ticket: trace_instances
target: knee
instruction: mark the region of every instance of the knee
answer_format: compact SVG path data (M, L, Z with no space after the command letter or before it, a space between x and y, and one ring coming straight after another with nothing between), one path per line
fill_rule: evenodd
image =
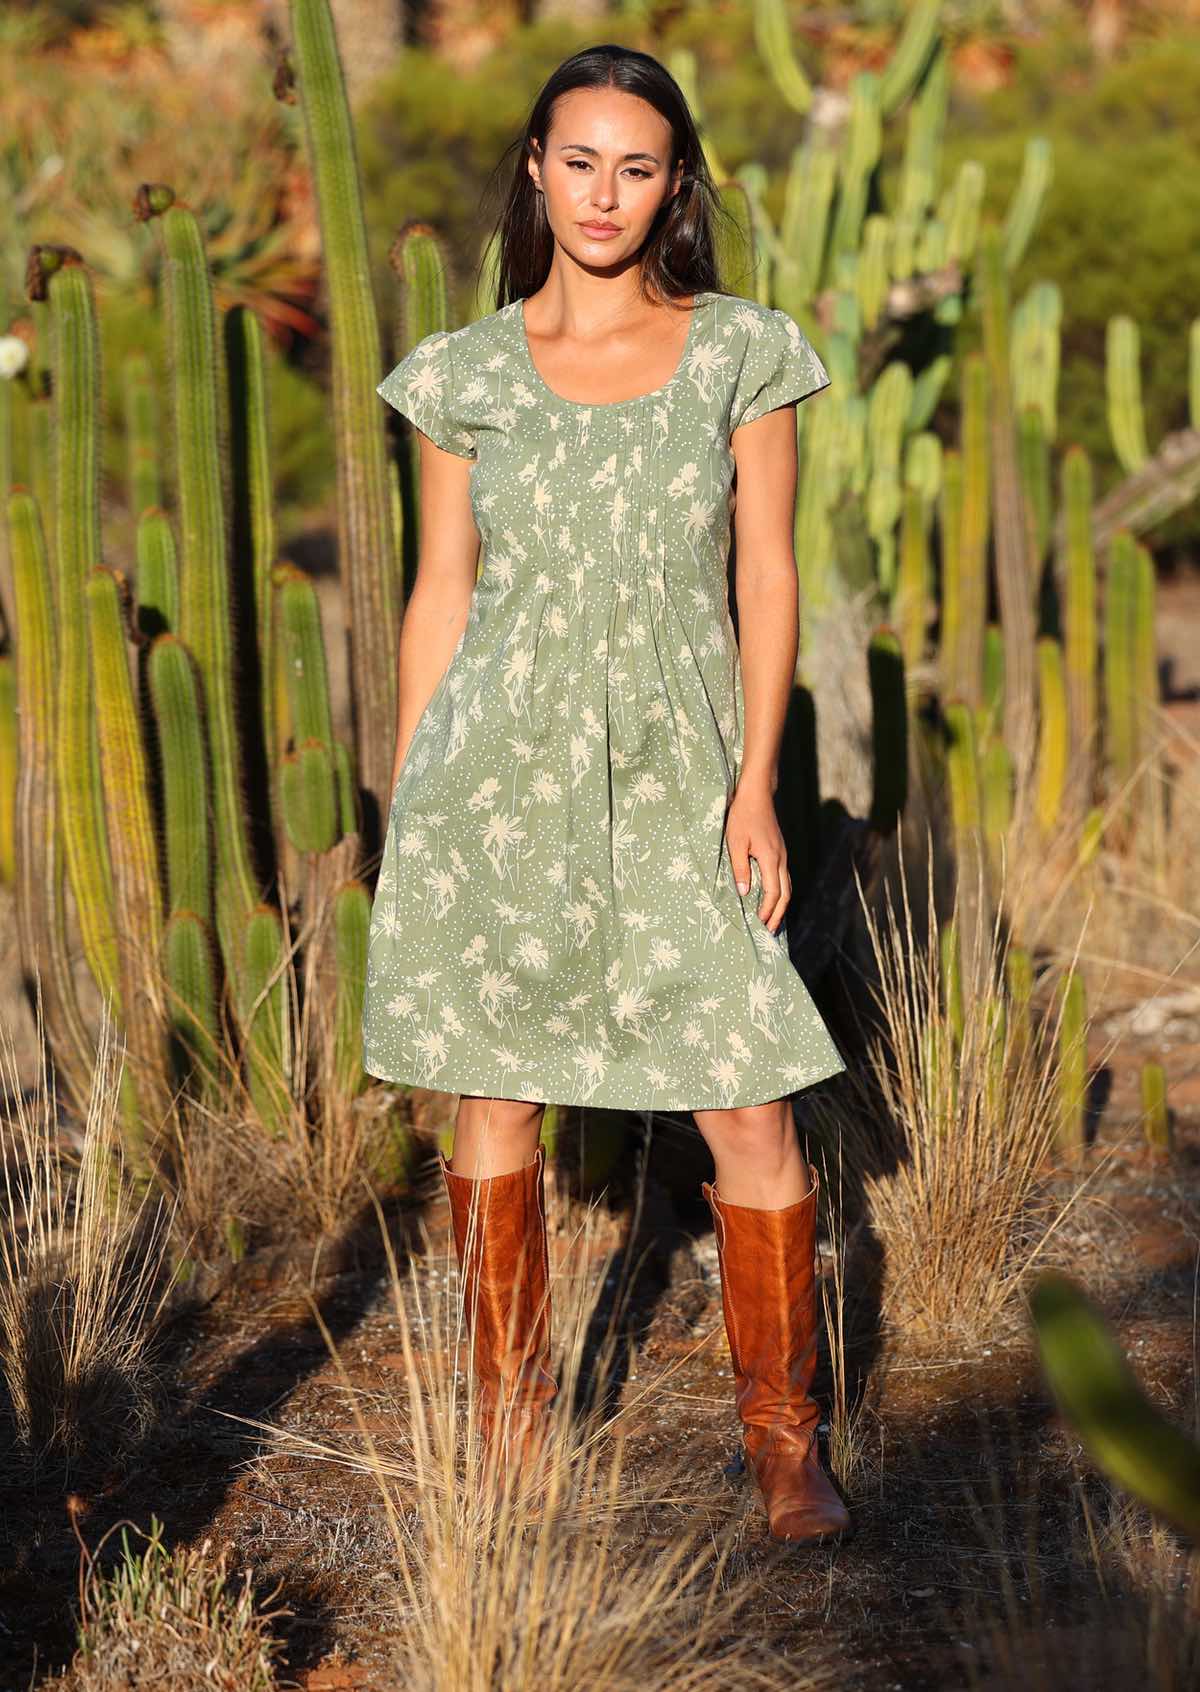
M502 1136L519 1135L540 1124L545 1107L544 1103L521 1100L491 1098L486 1096L465 1094L460 1096L459 1120L469 1116L472 1126L484 1132Z
M775 1105L769 1107L753 1106L703 1113L703 1120L697 1115L698 1124L717 1160L727 1160L757 1166L766 1170L783 1169L796 1153L796 1137L790 1111Z

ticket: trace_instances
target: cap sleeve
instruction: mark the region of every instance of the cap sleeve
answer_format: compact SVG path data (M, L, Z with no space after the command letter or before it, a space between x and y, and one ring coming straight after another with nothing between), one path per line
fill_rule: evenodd
M376 391L390 404L440 447L461 457L473 459L477 456L475 436L459 412L451 347L452 333L445 331L434 331L422 338L402 360L392 368L378 385Z
M806 398L828 386L830 378L818 355L793 318L782 309L772 308L763 320L762 333L748 337L747 349L736 387L731 414L730 432L782 405Z

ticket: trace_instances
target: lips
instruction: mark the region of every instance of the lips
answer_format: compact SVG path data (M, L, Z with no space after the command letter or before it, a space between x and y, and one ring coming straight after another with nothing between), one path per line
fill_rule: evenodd
M602 234L614 234L618 232L620 227L602 223L584 223L580 225L586 232Z

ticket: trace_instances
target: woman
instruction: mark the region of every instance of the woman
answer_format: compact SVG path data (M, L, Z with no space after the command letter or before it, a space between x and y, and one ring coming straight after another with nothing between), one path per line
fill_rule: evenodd
M377 389L421 431L421 555L400 638L398 726L392 809L371 920L363 1057L373 1075L460 1093L452 1162L442 1156L489 1450L503 1473L540 1449L558 1384L551 1371L541 1123L545 1101L691 1112L714 1157L716 1182L702 1185L713 1215L744 1450L776 1537L809 1541L842 1534L850 1520L816 1453L815 1173L801 1156L787 1095L845 1068L787 952L782 920L792 891L772 795L798 645L794 520L797 402L829 383L821 363L789 315L718 291L712 225L715 192L683 93L657 60L608 44L572 56L552 75L533 106L500 229L498 310L454 332L427 334ZM736 467L738 649L726 596Z

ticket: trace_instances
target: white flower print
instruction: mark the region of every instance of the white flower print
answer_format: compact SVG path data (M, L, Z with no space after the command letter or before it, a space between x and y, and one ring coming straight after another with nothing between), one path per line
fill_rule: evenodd
M370 1074L450 1092L621 1108L714 1109L786 1096L845 1067L779 932L772 933L734 883L722 832L742 758L743 693L739 651L728 602L734 426L820 389L828 378L791 316L749 299L699 292L674 375L642 399L590 406L560 400L545 388L526 345L519 299L456 330L427 334L378 385L381 396L447 450L472 460L468 497L482 547L465 630L419 722L388 807L386 837L372 900L363 1009L363 1061Z

